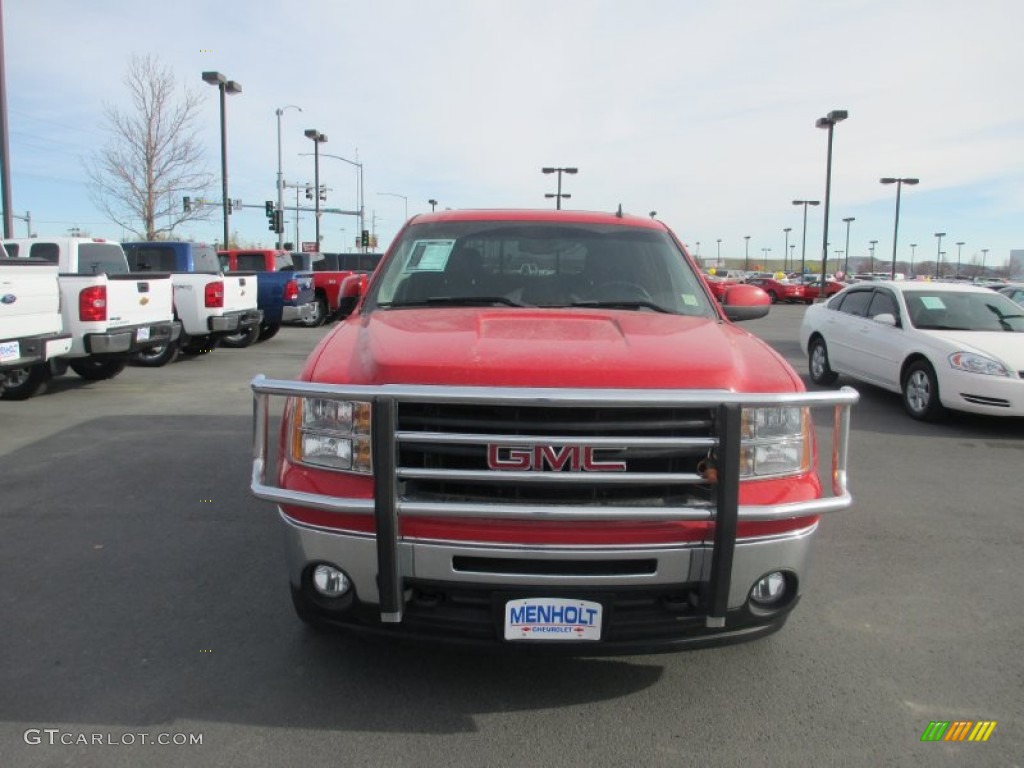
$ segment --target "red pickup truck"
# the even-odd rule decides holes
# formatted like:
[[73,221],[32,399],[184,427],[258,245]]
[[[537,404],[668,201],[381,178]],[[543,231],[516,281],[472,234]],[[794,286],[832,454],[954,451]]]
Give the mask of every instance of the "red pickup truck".
[[[566,211],[479,210],[430,213],[411,218],[390,247],[352,316],[322,339],[296,381],[254,379],[254,456],[250,486],[257,497],[277,504],[285,536],[293,603],[304,622],[421,638],[595,654],[693,647],[755,639],[781,628],[805,586],[807,561],[821,514],[848,508],[847,443],[854,390],[807,392],[798,374],[769,345],[733,324],[768,314],[770,298],[757,286],[735,285],[717,302],[679,239],[661,223],[645,217]],[[822,489],[811,410],[822,406],[831,416],[831,489]],[[279,440],[271,440],[270,424],[281,414]]]

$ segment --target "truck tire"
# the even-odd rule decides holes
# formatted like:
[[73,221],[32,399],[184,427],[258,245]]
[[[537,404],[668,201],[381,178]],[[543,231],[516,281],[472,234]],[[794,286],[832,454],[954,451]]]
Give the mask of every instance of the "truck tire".
[[318,295],[315,300],[314,305],[314,311],[312,316],[301,324],[305,327],[320,327],[325,323],[328,317],[328,310],[326,298],[322,295]]
[[52,376],[49,365],[45,363],[38,365],[6,371],[4,383],[0,387],[0,399],[16,401],[21,400],[26,400],[44,391]]
[[255,325],[247,330],[221,337],[221,345],[227,348],[242,348],[250,346],[258,340],[261,330],[259,325]]
[[258,340],[262,342],[273,338],[279,331],[281,327],[280,324],[274,324],[272,325],[262,325],[259,331]]
[[70,361],[69,366],[74,372],[84,379],[92,381],[104,380],[113,378],[122,372],[126,366],[126,359],[103,359],[92,357],[87,357]]
[[158,345],[135,353],[132,358],[132,362],[137,365],[145,367],[161,367],[172,362],[177,358],[179,350],[179,341],[173,341],[162,345]]

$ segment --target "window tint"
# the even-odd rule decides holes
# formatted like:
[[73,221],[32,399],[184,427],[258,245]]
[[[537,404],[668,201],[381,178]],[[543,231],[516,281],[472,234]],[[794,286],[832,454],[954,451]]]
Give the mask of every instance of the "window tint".
[[170,246],[149,246],[129,245],[124,248],[130,271],[170,272],[175,270],[176,264],[174,249]]
[[869,304],[873,295],[873,291],[852,291],[847,293],[838,308],[840,312],[861,316],[865,316]]
[[899,312],[897,304],[894,297],[887,291],[876,291],[869,307],[867,316],[873,319],[876,315],[889,313],[899,320]]
[[29,256],[35,258],[40,258],[53,263],[58,263],[59,259],[59,246],[55,243],[40,242],[31,244]]
[[220,272],[221,268],[218,256],[213,248],[208,245],[192,245],[194,269],[198,272]]
[[236,254],[236,265],[238,271],[264,271],[265,259],[263,254],[253,253]]
[[79,272],[97,274],[123,274],[129,271],[124,252],[119,244],[109,243],[82,243],[78,247]]

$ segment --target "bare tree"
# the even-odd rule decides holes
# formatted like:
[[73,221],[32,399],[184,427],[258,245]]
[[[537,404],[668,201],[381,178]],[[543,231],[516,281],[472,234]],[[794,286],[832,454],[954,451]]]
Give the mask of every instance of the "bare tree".
[[[186,88],[177,93],[174,76],[156,57],[132,55],[124,78],[131,100],[131,110],[123,111],[110,105],[103,106],[108,129],[112,135],[110,142],[86,163],[93,200],[112,221],[146,241],[169,238],[177,226],[187,221],[207,219],[217,209],[199,202],[210,198],[206,193],[215,177],[205,169],[201,149],[193,127],[201,102],[199,94]],[[196,199],[196,205],[185,206],[184,197]]]

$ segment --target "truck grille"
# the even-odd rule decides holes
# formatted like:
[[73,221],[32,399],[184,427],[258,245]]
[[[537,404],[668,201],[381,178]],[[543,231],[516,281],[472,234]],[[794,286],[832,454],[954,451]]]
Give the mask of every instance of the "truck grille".
[[[698,464],[707,457],[710,449],[703,440],[685,440],[691,438],[714,438],[715,416],[711,409],[661,408],[536,407],[399,402],[397,417],[399,436],[398,468],[405,479],[398,488],[401,498],[428,501],[526,502],[544,504],[671,506],[711,504],[714,490],[707,483],[679,482],[679,475],[699,475]],[[538,446],[562,454],[565,466],[555,469],[549,461],[527,469],[537,478],[526,483],[520,474],[491,469],[488,464],[488,437],[473,443],[465,441],[475,435],[492,436],[508,443],[503,450],[519,450],[521,456]],[[622,463],[626,471],[591,472],[571,467],[590,438],[599,438],[603,445],[595,448],[595,456],[605,463]],[[659,446],[610,445],[618,438],[683,438],[687,444]],[[637,474],[667,476],[663,483],[652,477],[642,484],[632,481]],[[409,470],[428,470],[425,476],[409,477]]]

